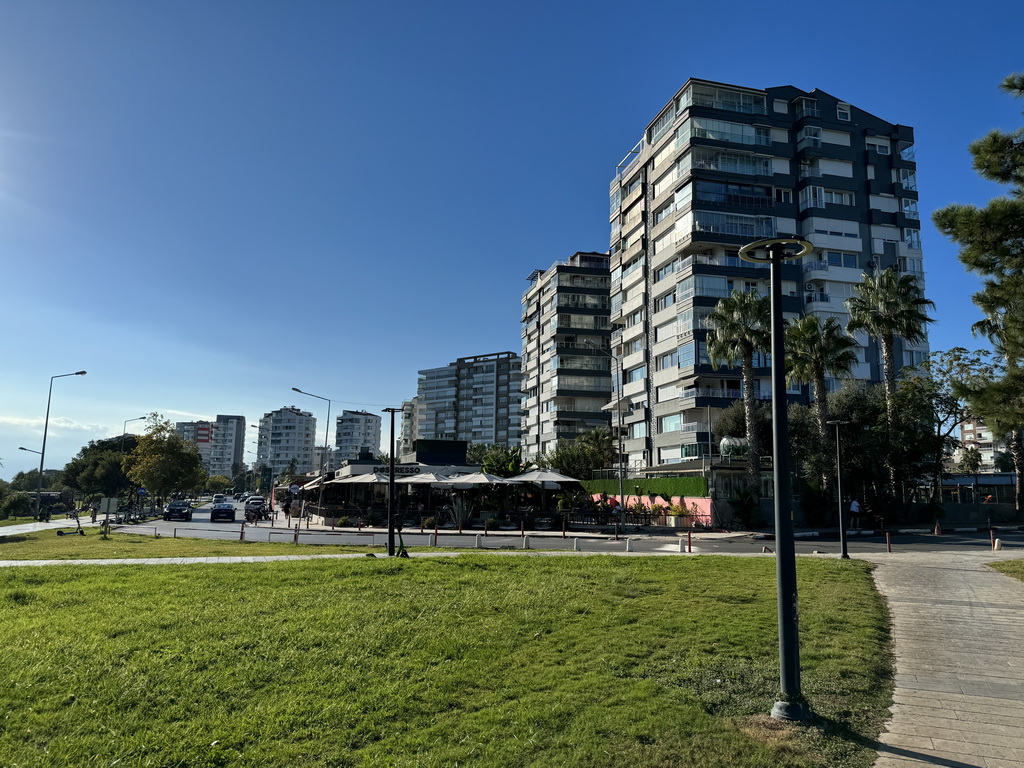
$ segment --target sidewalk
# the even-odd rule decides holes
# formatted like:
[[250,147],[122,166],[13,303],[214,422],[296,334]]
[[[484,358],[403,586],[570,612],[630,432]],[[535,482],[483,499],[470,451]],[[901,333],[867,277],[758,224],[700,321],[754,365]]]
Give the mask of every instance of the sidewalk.
[[876,563],[875,582],[888,602],[892,618],[896,663],[896,684],[891,719],[880,738],[879,755],[874,768],[903,768],[911,766],[947,766],[951,768],[1021,768],[1024,762],[1024,583],[987,568],[984,563],[1018,557],[1020,551],[979,553],[911,553],[859,556]]

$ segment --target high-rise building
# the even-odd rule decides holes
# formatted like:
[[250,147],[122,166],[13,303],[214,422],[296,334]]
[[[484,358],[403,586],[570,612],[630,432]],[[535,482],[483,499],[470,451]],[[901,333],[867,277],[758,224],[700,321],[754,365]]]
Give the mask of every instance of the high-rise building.
[[[883,120],[820,90],[807,92],[791,86],[757,89],[690,79],[657,114],[639,141],[617,167],[610,189],[612,346],[624,370],[623,395],[630,410],[625,416],[625,447],[631,465],[658,465],[708,455],[714,412],[741,396],[738,369],[711,367],[706,348],[707,318],[719,299],[738,289],[768,295],[769,269],[738,259],[738,248],[757,239],[795,235],[814,244],[814,254],[783,266],[784,316],[791,319],[806,314],[836,318],[844,327],[849,317],[845,304],[865,274],[891,268],[917,277],[924,288],[913,129]],[[882,378],[876,343],[859,333],[855,377],[873,382]],[[762,354],[755,362],[757,397],[770,398],[770,359]],[[929,347],[897,342],[897,363],[913,364],[927,356]],[[789,392],[796,400],[809,398],[805,388],[795,387]]]
[[375,456],[379,453],[381,440],[381,416],[370,412],[345,410],[336,419],[336,440],[337,456],[342,460],[357,459],[361,452],[369,451]]
[[294,406],[288,406],[266,414],[260,420],[257,456],[257,465],[269,466],[275,475],[288,468],[293,458],[296,463],[296,473],[309,473],[319,468],[314,460],[314,451],[316,428],[316,420],[310,412],[304,411]]
[[415,458],[415,442],[418,437],[417,429],[418,425],[418,396],[403,402],[397,451],[399,460],[403,462],[412,462]]
[[522,427],[521,443],[524,455],[532,458],[554,449],[558,441],[572,442],[581,433],[610,424],[610,414],[606,407],[611,397],[613,357],[610,350],[609,297],[610,274],[608,253],[577,252],[566,261],[558,262],[546,270],[536,270],[527,277],[530,283],[522,298]]
[[501,444],[513,447],[520,445],[520,392],[521,358],[513,352],[503,352],[460,359],[443,367],[419,371],[416,439],[441,440],[462,440],[472,444]]
[[245,421],[244,416],[226,415],[218,415],[214,421],[179,422],[175,424],[176,431],[184,440],[197,444],[204,469],[211,475],[222,475],[230,478],[234,476],[236,468],[241,471],[244,445]]

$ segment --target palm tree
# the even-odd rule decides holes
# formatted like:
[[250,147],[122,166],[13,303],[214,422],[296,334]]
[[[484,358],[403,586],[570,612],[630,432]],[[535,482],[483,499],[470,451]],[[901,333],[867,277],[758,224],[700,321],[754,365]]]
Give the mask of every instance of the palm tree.
[[925,308],[935,304],[923,296],[913,275],[901,275],[891,268],[876,275],[864,275],[862,283],[856,288],[858,295],[847,299],[846,305],[851,317],[846,329],[851,332],[862,330],[879,341],[882,355],[883,376],[886,398],[887,420],[891,432],[895,422],[895,393],[897,372],[894,356],[894,345],[896,337],[914,343],[926,340],[924,328],[932,319],[926,313]]
[[591,448],[602,464],[602,468],[615,466],[618,461],[618,450],[611,430],[606,427],[597,427],[579,435],[576,439],[576,443]]
[[760,444],[755,413],[756,398],[754,388],[753,359],[755,352],[767,352],[770,347],[770,297],[762,297],[755,291],[747,292],[735,290],[730,296],[720,300],[708,318],[707,351],[712,364],[716,369],[721,365],[740,363],[743,386],[743,396],[749,464],[748,473],[748,488],[755,498],[760,496]]
[[[791,382],[798,382],[811,385],[813,397],[813,408],[818,427],[822,456],[831,456],[830,445],[830,434],[827,423],[826,402],[827,397],[826,373],[836,378],[849,377],[857,358],[855,351],[856,341],[845,333],[836,319],[829,316],[823,326],[817,316],[807,315],[798,320],[787,323],[785,334],[787,357],[787,379]],[[826,492],[826,498],[830,497],[832,472],[822,472],[822,487]]]

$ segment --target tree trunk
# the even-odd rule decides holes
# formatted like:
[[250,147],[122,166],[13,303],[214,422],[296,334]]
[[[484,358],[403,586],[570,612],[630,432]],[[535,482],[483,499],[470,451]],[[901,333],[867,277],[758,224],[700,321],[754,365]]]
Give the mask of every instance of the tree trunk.
[[895,430],[896,415],[895,408],[895,382],[896,376],[894,354],[894,337],[890,334],[886,334],[880,339],[881,345],[883,368],[883,380],[885,389],[888,448],[888,453],[886,460],[889,478],[889,494],[891,499],[896,500],[896,471],[892,453],[894,449],[891,443]]
[[748,489],[755,499],[760,499],[761,477],[761,455],[758,428],[755,413],[756,400],[754,395],[753,356],[751,351],[744,354],[742,362],[743,394],[744,408],[748,446]]
[[[814,401],[814,412],[818,425],[819,439],[822,455],[831,457],[825,466],[832,466],[836,452],[832,448],[829,428],[827,423],[826,402],[827,392],[825,378],[823,372],[815,375],[812,382]],[[823,498],[831,501],[832,493],[833,479],[839,471],[840,467],[835,467],[835,472],[830,472],[824,467],[821,475]]]
[[1009,448],[1014,467],[1015,479],[1015,512],[1018,519],[1024,509],[1024,434],[1019,430],[1013,430],[1010,435]]

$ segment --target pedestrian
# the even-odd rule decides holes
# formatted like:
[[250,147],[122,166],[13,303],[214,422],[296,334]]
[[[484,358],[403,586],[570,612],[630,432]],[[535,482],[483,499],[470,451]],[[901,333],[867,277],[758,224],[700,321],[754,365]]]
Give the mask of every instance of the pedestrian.
[[[291,498],[286,498],[283,505],[283,509],[286,517],[286,524],[290,526],[290,513],[292,502]],[[275,516],[276,518],[276,511]]]
[[851,501],[850,508],[850,524],[851,528],[858,529],[860,528],[861,517],[862,513],[861,506],[858,500],[855,498]]

